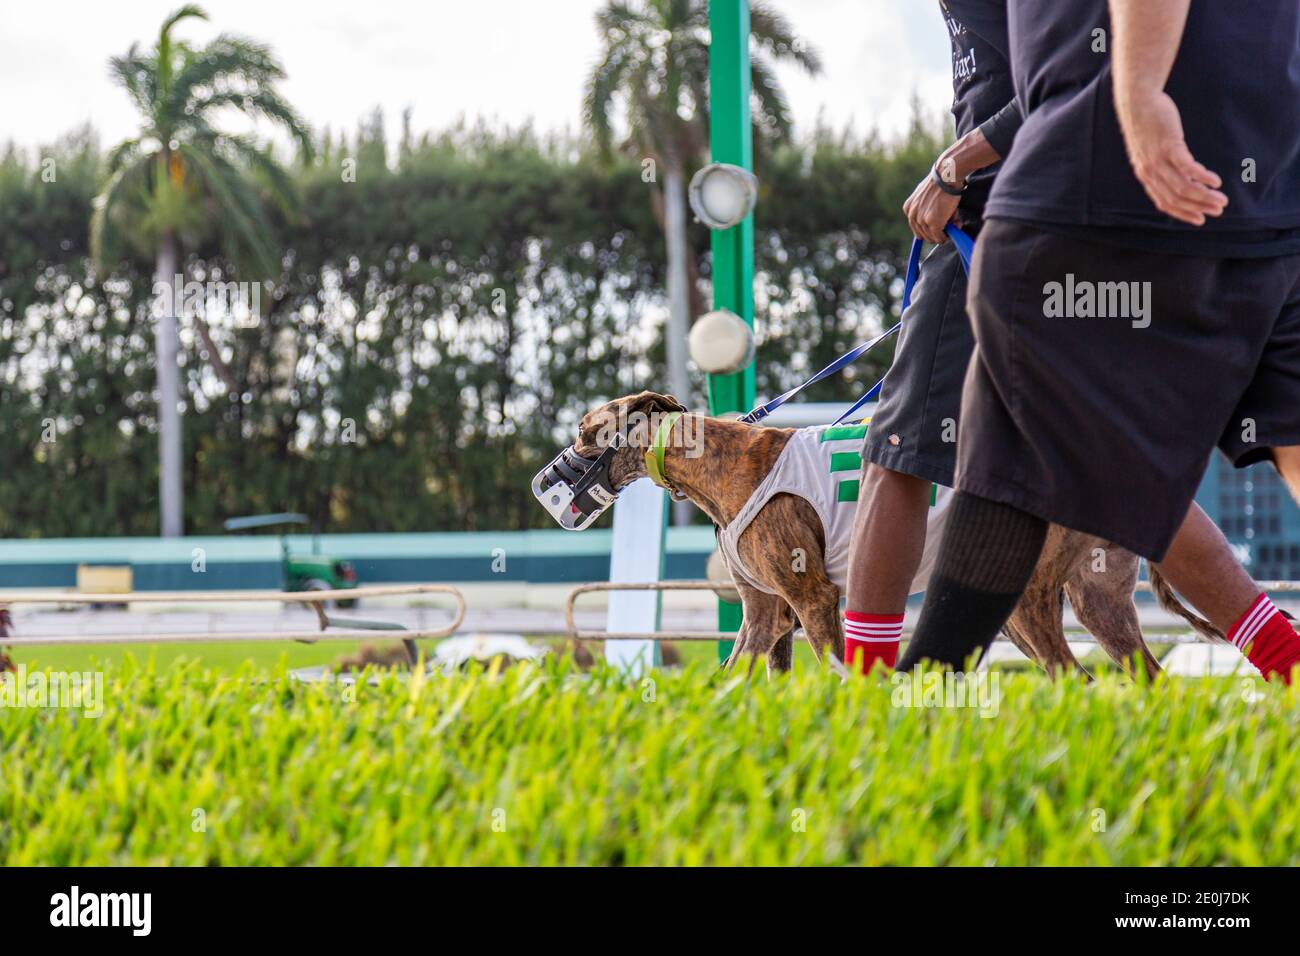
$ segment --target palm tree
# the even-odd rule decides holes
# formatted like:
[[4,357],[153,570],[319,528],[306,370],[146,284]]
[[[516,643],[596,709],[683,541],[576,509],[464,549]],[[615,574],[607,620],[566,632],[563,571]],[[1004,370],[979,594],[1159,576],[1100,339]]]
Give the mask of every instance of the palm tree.
[[[160,487],[160,526],[164,537],[182,534],[181,433],[177,319],[172,290],[178,267],[178,251],[213,234],[225,256],[243,274],[270,278],[279,275],[280,261],[268,212],[267,199],[290,214],[296,206],[289,176],[268,148],[250,136],[223,132],[216,125],[223,111],[231,111],[278,126],[297,142],[305,159],[312,153],[309,129],[274,87],[286,74],[268,46],[224,33],[200,48],[172,38],[172,28],[185,19],[208,19],[199,7],[187,4],[165,19],[153,49],[144,52],[134,43],[126,55],[110,60],[110,73],[141,113],[141,131],[110,152],[107,183],[95,200],[91,224],[91,252],[101,274],[127,254],[156,257],[156,353],[159,399]],[[229,390],[237,391],[237,384],[222,361],[201,315],[193,323],[210,361]]]
[[[652,208],[665,236],[668,264],[669,323],[666,332],[670,390],[686,401],[691,393],[686,366],[686,338],[691,319],[702,310],[694,278],[697,267],[687,250],[685,181],[687,169],[700,163],[708,147],[709,18],[707,0],[613,0],[595,17],[604,41],[604,54],[588,78],[583,117],[602,152],[608,155],[613,147],[615,116],[620,109],[629,132],[620,147],[636,156],[651,159],[662,174],[662,191],[652,191]],[[757,149],[789,139],[793,121],[771,63],[790,60],[814,75],[822,69],[818,54],[798,39],[786,19],[764,4],[755,2],[750,7],[751,108]]]

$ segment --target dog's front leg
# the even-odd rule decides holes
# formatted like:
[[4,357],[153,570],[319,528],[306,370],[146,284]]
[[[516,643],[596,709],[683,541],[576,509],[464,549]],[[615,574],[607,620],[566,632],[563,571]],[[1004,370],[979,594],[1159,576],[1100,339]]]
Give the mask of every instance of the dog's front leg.
[[[732,651],[724,667],[730,668],[745,655],[749,657],[749,674],[760,656],[766,656],[768,674],[789,669],[791,653],[789,638],[793,627],[793,616],[788,605],[781,597],[763,592],[747,584],[736,582],[736,588],[742,599],[743,621]],[[784,639],[787,644],[784,655],[784,666],[781,666],[781,644]]]
[[826,651],[832,654],[842,662],[845,654],[845,640],[838,606],[839,592],[833,584],[827,590],[806,595],[806,603],[794,608],[804,629],[805,637],[819,662],[824,662]]
[[775,673],[783,673],[791,671],[792,665],[794,628],[792,627],[777,639],[767,657],[768,672],[769,676]]
[[803,625],[805,636],[820,662],[828,650],[843,661],[845,641],[838,608],[840,592],[825,572],[825,544],[821,521],[812,505],[802,498],[788,494],[777,494],[767,503],[742,534],[738,543],[739,553],[756,578],[779,593]]

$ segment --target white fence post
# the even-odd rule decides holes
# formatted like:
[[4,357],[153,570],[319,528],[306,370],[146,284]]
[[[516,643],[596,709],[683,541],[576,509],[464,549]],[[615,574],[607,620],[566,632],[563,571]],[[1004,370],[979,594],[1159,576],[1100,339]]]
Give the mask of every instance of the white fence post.
[[[660,580],[664,566],[668,509],[668,495],[645,477],[634,482],[622,491],[614,506],[613,536],[609,581],[620,583],[656,582]],[[659,630],[663,594],[653,591],[610,592],[607,615],[607,630],[613,632],[650,633]],[[657,641],[614,640],[606,642],[606,658],[635,678],[661,663]]]

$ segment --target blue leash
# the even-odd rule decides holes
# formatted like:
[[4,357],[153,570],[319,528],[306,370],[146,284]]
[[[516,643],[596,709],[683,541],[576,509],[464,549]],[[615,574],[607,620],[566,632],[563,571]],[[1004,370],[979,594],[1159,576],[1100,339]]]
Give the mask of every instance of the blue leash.
[[[894,326],[873,339],[847,352],[798,386],[757,407],[739,420],[746,423],[754,424],[769,416],[772,412],[810,386],[836,373],[857,360],[898,330],[902,324],[901,319]],[[922,240],[918,238],[913,241],[907,269],[900,315],[905,314],[911,302],[912,293],[919,275]],[[946,231],[958,252],[964,269],[969,273],[975,241],[956,226],[949,224]],[[839,424],[879,394],[884,382],[884,377],[849,409],[836,420],[835,424]]]

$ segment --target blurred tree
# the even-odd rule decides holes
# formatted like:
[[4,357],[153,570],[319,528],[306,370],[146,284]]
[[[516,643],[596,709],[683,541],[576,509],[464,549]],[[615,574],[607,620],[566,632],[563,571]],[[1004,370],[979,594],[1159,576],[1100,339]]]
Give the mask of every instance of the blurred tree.
[[[292,180],[267,147],[248,136],[224,132],[216,126],[220,112],[231,110],[275,124],[296,140],[304,154],[311,154],[311,141],[306,125],[275,89],[285,72],[266,45],[224,33],[200,48],[172,38],[172,28],[185,19],[208,17],[198,6],[186,5],[165,19],[153,50],[144,53],[134,43],[126,55],[110,60],[113,79],[125,89],[143,119],[139,133],[111,150],[106,185],[96,198],[90,227],[91,253],[101,271],[109,271],[125,254],[155,255],[155,334],[159,435],[160,527],[164,537],[183,534],[182,464],[176,278],[183,266],[177,252],[214,233],[227,259],[245,274],[273,280],[281,271],[277,242],[264,204],[267,196],[287,211],[295,207]],[[241,391],[216,347],[202,314],[191,316],[205,353],[231,394]]]
[[[595,17],[604,43],[604,54],[589,76],[584,107],[585,121],[603,154],[611,151],[619,111],[628,131],[623,149],[650,166],[650,182],[658,183],[662,173],[662,191],[652,190],[653,209],[664,235],[668,258],[669,321],[665,331],[669,389],[689,404],[692,396],[687,371],[687,334],[693,317],[701,311],[695,257],[688,253],[685,182],[688,169],[700,163],[708,150],[709,17],[707,0],[613,0]],[[793,123],[772,62],[788,59],[815,75],[821,68],[819,55],[795,35],[785,19],[765,4],[751,3],[751,89],[756,151],[789,138]]]
[[[211,329],[242,392],[232,402],[216,377],[189,374],[183,454],[187,525],[193,533],[218,533],[225,516],[260,511],[302,511],[331,531],[451,531],[542,527],[551,522],[528,492],[529,477],[572,438],[580,415],[597,403],[664,381],[664,342],[643,316],[664,304],[664,240],[639,186],[640,165],[623,154],[608,162],[580,141],[471,127],[412,137],[389,164],[380,120],[372,116],[354,134],[334,134],[315,162],[288,170],[305,213],[288,221],[272,206],[267,216],[283,240],[281,273],[257,323]],[[0,536],[155,535],[157,455],[150,261],[137,253],[106,274],[90,265],[88,219],[104,159],[87,130],[28,155],[0,148],[0,444],[7,456],[0,491]],[[903,143],[855,139],[825,131],[769,154],[756,233],[759,394],[774,395],[894,320],[910,236],[899,208],[936,153],[937,131],[919,125]],[[875,354],[816,387],[812,400],[849,402],[878,377],[888,357]],[[229,268],[219,234],[196,236],[187,263],[192,275],[211,275]],[[355,181],[340,180],[347,160],[357,160]]]

